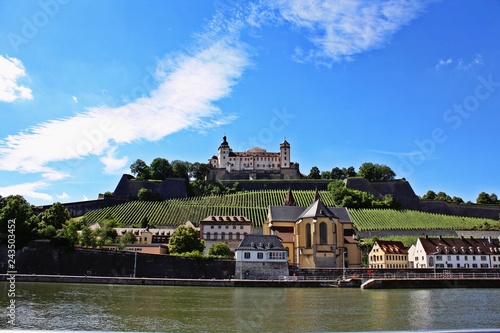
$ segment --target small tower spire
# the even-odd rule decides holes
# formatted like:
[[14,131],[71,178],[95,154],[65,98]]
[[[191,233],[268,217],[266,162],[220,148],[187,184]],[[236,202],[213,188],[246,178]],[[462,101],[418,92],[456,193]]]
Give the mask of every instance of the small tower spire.
[[296,206],[296,202],[295,202],[290,186],[286,195],[285,200],[283,205],[286,206]]
[[320,200],[320,197],[319,192],[317,187],[316,186],[314,197],[313,202]]

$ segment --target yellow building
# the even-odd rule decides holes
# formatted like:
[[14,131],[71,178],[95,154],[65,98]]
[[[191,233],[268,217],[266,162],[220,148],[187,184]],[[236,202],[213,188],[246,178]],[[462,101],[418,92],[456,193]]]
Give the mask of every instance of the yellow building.
[[284,206],[270,206],[266,223],[263,231],[264,235],[275,235],[279,237],[283,245],[289,251],[289,264],[304,268],[337,268],[346,267],[357,268],[361,267],[361,253],[354,238],[353,224],[346,209],[329,207],[324,206],[317,193],[314,201],[308,208],[294,206],[293,196],[289,190]]
[[408,252],[401,241],[383,241],[379,240],[375,242],[373,247],[369,254],[369,268],[409,268]]

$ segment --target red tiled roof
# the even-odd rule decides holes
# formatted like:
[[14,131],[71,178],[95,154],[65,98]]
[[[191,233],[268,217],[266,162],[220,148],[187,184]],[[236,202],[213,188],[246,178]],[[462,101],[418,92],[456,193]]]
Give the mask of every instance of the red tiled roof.
[[408,252],[401,241],[385,241],[379,240],[375,242],[379,245],[379,246],[382,252],[386,253],[397,254],[407,254]]
[[421,237],[419,240],[427,254],[433,253],[454,254],[484,254],[488,255],[493,254],[500,254],[500,242],[498,239],[474,238],[467,238],[463,237],[457,238],[449,238],[439,237],[433,238]]

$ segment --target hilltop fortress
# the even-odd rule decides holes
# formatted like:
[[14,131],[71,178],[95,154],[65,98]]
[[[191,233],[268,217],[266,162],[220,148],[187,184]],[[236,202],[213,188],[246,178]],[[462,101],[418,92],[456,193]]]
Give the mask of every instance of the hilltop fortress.
[[250,180],[263,179],[298,179],[302,178],[299,170],[299,164],[291,161],[291,148],[289,143],[285,140],[281,143],[279,152],[267,152],[264,148],[256,147],[250,149],[245,152],[235,152],[230,148],[225,135],[218,149],[218,154],[211,157],[209,161],[210,170],[207,179],[212,181],[246,179]]

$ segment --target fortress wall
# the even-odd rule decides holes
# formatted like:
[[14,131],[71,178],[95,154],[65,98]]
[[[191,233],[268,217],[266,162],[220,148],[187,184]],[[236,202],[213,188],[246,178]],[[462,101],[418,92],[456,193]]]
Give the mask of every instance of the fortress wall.
[[[201,260],[176,256],[145,254],[128,252],[122,251],[115,251],[61,247],[55,247],[49,242],[37,241],[29,244],[16,252],[16,269],[18,274],[33,274],[91,276],[111,276],[128,277],[133,276],[135,267],[136,277],[205,278],[227,279],[234,274],[235,265],[233,260]],[[7,261],[0,261],[0,274],[7,273]],[[7,246],[0,246],[0,256],[7,258]]]

